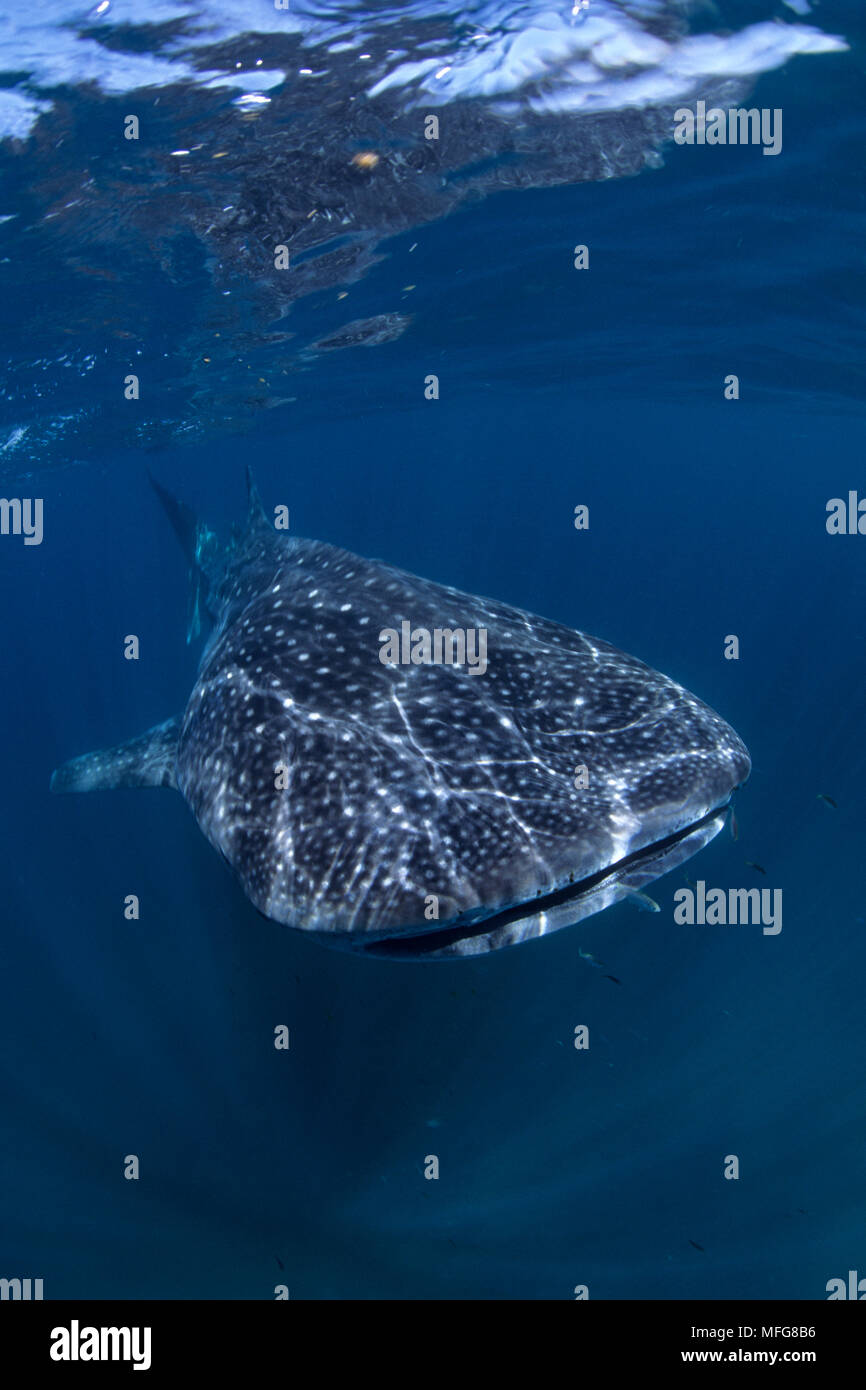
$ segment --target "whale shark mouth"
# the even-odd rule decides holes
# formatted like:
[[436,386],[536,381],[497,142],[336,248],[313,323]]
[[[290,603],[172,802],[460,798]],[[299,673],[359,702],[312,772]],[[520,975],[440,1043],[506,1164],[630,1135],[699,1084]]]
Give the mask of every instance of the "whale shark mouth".
[[527,902],[518,903],[482,919],[468,917],[438,931],[392,935],[375,939],[358,936],[315,933],[321,943],[371,956],[399,960],[450,959],[483,954],[541,936],[571,925],[635,892],[688,859],[721,831],[731,804],[730,799],[679,830],[582,879]]

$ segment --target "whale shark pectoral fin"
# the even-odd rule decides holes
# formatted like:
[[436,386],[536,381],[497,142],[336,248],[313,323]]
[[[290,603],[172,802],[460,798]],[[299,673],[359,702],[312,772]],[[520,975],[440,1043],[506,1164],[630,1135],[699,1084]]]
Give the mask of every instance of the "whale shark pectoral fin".
[[181,720],[172,718],[115,747],[82,755],[63,764],[52,773],[49,790],[56,793],[107,790],[126,787],[176,786],[176,755]]

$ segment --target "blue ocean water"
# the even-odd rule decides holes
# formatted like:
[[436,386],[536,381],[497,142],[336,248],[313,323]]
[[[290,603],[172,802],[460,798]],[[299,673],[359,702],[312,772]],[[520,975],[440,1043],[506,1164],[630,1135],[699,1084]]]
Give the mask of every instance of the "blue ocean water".
[[[150,7],[149,26],[119,5],[114,31],[79,8],[57,19],[55,68],[23,80],[38,29],[2,53],[4,126],[0,284],[5,308],[0,460],[4,496],[44,499],[43,543],[1,536],[3,683],[0,1276],[43,1277],[46,1298],[271,1298],[282,1283],[294,1298],[509,1299],[590,1298],[826,1298],[826,1282],[866,1263],[864,1084],[864,537],[827,534],[827,500],[862,492],[864,21],[853,0],[800,9],[755,1],[692,14],[691,32],[737,37],[758,23],[843,37],[844,45],[737,72],[744,105],[784,110],[784,150],[657,144],[645,167],[589,174],[573,142],[559,180],[535,174],[545,140],[585,138],[560,84],[543,88],[555,111],[498,113],[507,131],[531,130],[529,162],[467,123],[450,167],[377,195],[374,180],[410,151],[402,121],[423,121],[425,102],[342,135],[338,46],[366,24],[376,61],[376,10],[346,5],[323,39],[336,53],[321,105],[279,107],[304,79],[291,72],[266,109],[186,77],[71,69],[61,18],[101,50],[171,64],[182,4]],[[49,773],[72,754],[113,744],[183,709],[200,653],[185,643],[187,566],[147,480],[149,470],[223,531],[244,512],[247,462],[266,501],[290,506],[292,530],[595,633],[672,676],[726,717],[751,749],[753,776],[737,798],[738,826],[652,887],[659,914],[627,901],[547,939],[467,961],[405,964],[332,953],[258,916],[177,795],[161,789],[51,798]],[[262,288],[260,223],[205,225],[225,207],[279,207],[290,177],[363,254],[358,264],[327,263],[342,242],[302,243],[303,291],[275,308]],[[672,896],[688,876],[714,886],[782,889],[784,929],[677,925]],[[274,43],[237,7],[206,61],[249,72]],[[337,141],[339,170],[269,169],[282,119],[285,142]],[[314,346],[344,324],[403,314],[391,339],[331,351]],[[473,117],[484,94],[463,90],[436,107],[443,127]],[[609,158],[647,133],[603,127]],[[142,153],[119,143],[127,113],[142,116]],[[527,21],[501,7],[484,22],[487,36]],[[436,5],[414,15],[419,46],[440,18]],[[670,5],[620,6],[647,13],[652,37]],[[140,661],[122,659],[127,633],[140,636]],[[140,921],[123,919],[128,893],[140,896]],[[290,1028],[289,1052],[273,1049],[276,1025]],[[574,270],[574,246],[589,247],[590,270]],[[122,382],[134,371],[142,396],[125,401]],[[726,635],[739,635],[740,660],[724,659]],[[128,1154],[140,1157],[140,1180],[123,1179]],[[576,505],[590,507],[589,530],[574,529]],[[725,1156],[739,1156],[739,1180],[724,1179]],[[573,1047],[578,1024],[590,1027],[589,1051]],[[728,374],[739,376],[740,399],[724,399]],[[439,1157],[439,1180],[424,1179],[426,1156]],[[473,183],[486,160],[501,183]],[[439,400],[424,399],[427,375],[439,377]]]

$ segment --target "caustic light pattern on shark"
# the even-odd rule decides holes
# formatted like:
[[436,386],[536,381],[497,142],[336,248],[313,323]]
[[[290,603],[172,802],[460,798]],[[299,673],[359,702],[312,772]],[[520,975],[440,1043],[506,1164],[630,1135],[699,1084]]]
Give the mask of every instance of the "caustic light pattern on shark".
[[[177,786],[205,835],[234,869],[249,899],[265,916],[337,946],[394,958],[428,959],[475,955],[569,926],[640,889],[696,852],[721,830],[732,792],[749,776],[750,758],[739,737],[717,714],[676,683],[605,642],[501,603],[450,589],[318,541],[288,537],[270,527],[251,486],[248,524],[225,546],[161,488],[157,489],[193,563],[197,597],[215,622],[185,713],[114,749],[78,757],[53,773],[52,790],[75,791],[131,786]],[[378,636],[406,621],[428,628],[487,629],[488,660],[483,680],[463,664],[382,664]]]

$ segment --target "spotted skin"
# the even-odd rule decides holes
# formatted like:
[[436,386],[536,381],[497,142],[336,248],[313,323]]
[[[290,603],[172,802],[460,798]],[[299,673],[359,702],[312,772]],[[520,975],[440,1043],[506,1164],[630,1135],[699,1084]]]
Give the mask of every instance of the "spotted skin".
[[[671,680],[604,642],[506,605],[441,586],[317,541],[289,538],[260,523],[248,529],[211,587],[210,604],[216,620],[177,738],[175,779],[205,835],[233,867],[248,897],[266,917],[354,949],[423,938],[422,956],[475,954],[565,925],[617,899],[605,886],[583,894],[580,886],[633,858],[722,808],[749,773],[749,755],[735,732],[713,711]],[[406,621],[414,628],[487,631],[487,670],[452,664],[384,664],[380,634]],[[643,868],[630,887],[639,887],[685,855],[680,845]],[[576,884],[577,898],[548,913],[534,906]],[[112,785],[103,755],[96,754],[104,785]],[[586,767],[586,787],[574,784],[578,767]],[[693,847],[711,837],[703,827]]]

